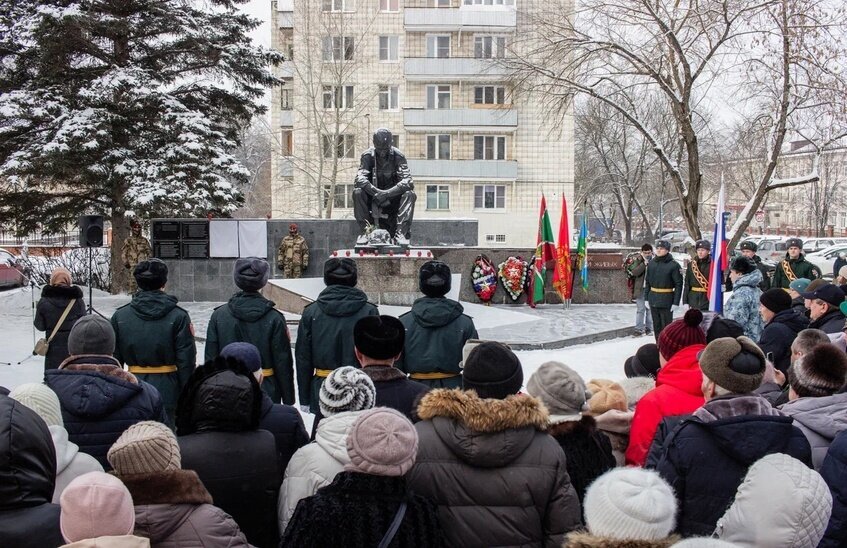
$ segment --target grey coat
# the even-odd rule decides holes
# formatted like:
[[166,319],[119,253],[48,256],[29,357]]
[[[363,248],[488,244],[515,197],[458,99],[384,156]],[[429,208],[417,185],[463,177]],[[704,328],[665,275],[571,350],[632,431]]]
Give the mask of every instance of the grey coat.
[[762,282],[762,275],[759,270],[755,270],[750,273],[742,276],[736,280],[732,294],[724,307],[724,317],[738,322],[744,328],[744,335],[750,338],[755,342],[759,342],[764,325],[763,321],[758,311],[760,297],[762,292],[758,285]]
[[847,429],[847,393],[825,397],[805,397],[786,403],[779,408],[784,414],[792,417],[795,425],[801,430],[808,440],[812,450],[812,457],[814,468],[819,471],[830,445],[836,436],[841,432]]
[[475,393],[456,390],[436,389],[424,396],[417,410],[422,421],[416,425],[420,439],[416,463],[407,476],[409,486],[415,493],[427,497],[438,505],[439,520],[444,530],[447,545],[467,547],[560,547],[567,533],[581,525],[580,504],[567,472],[565,455],[558,443],[545,432],[549,413],[537,399],[523,395],[511,396],[505,400],[481,399]]

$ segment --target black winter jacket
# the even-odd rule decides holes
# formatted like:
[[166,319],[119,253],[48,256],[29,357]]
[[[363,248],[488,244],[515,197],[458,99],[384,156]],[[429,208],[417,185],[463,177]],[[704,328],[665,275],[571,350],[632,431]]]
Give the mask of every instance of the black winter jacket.
[[44,338],[48,339],[71,300],[76,299],[65,320],[50,343],[45,358],[45,369],[56,369],[69,355],[67,344],[69,333],[75,322],[86,313],[82,290],[77,286],[60,286],[44,285],[36,309],[34,325],[37,330],[45,332]]
[[764,327],[758,345],[766,355],[769,351],[773,354],[774,366],[785,374],[790,364],[791,351],[790,347],[798,333],[809,326],[809,320],[794,309],[790,308],[776,314]]
[[18,548],[51,548],[65,545],[59,526],[60,506],[51,503],[56,479],[56,456],[52,437],[44,421],[33,411],[9,397],[0,395],[0,545]]
[[259,428],[273,434],[276,443],[278,466],[282,476],[289,461],[294,453],[301,447],[309,442],[309,437],[305,429],[301,415],[294,407],[280,404],[274,404],[267,394],[263,392],[261,413]]
[[404,517],[390,546],[398,548],[425,548],[445,546],[436,506],[433,502],[421,496],[411,493],[407,487],[405,477],[376,476],[353,472],[340,472],[329,485],[322,488],[314,495],[300,500],[282,538],[282,547],[321,548],[335,546],[349,548],[373,548],[378,546],[393,520],[401,501],[406,500],[407,506]]
[[847,431],[842,431],[832,442],[820,471],[821,475],[829,487],[832,495],[833,503],[831,516],[828,527],[823,538],[818,545],[818,548],[834,548],[843,547],[847,536]]
[[113,357],[102,355],[83,355],[69,357],[57,370],[47,370],[45,382],[57,395],[61,405],[64,425],[68,432],[69,440],[78,445],[80,450],[96,458],[106,470],[112,469],[105,456],[112,445],[128,427],[142,421],[152,420],[167,423],[161,396],[153,386],[137,379],[134,375],[122,369]]
[[677,532],[683,536],[708,536],[714,531],[717,521],[731,504],[739,486],[751,465],[764,456],[774,453],[785,453],[811,466],[811,449],[803,433],[793,425],[790,417],[783,416],[758,395],[733,395],[711,399],[694,413],[694,417],[682,421],[665,440],[656,469],[674,489],[678,502]]
[[262,391],[254,376],[239,362],[217,358],[196,369],[180,397],[177,416],[177,432],[184,469],[195,471],[212,496],[215,505],[233,517],[251,544],[261,547],[272,547],[278,545],[279,537],[276,511],[277,495],[281,481],[274,436],[270,432],[258,429],[262,410]]
[[645,297],[651,307],[660,308],[669,308],[680,303],[683,281],[679,265],[670,253],[662,257],[656,257],[648,264],[645,285]]
[[424,297],[416,300],[413,305],[411,311],[399,316],[406,330],[405,347],[400,359],[394,366],[407,373],[435,372],[450,373],[461,373],[459,364],[462,360],[462,350],[467,340],[479,338],[472,319],[463,313],[464,309],[460,303],[443,297],[437,298]]
[[408,419],[416,423],[418,419],[416,411],[418,403],[425,393],[431,390],[428,386],[408,379],[403,372],[394,367],[384,366],[368,366],[361,369],[373,380],[376,391],[375,407],[387,407],[395,409],[406,415]]
[[811,321],[808,327],[821,330],[828,334],[835,334],[840,333],[844,330],[846,317],[839,309],[829,310],[823,317]]
[[616,460],[612,453],[611,443],[607,436],[598,430],[595,419],[587,415],[577,422],[569,422],[552,426],[548,431],[564,450],[566,458],[568,473],[581,505],[588,487],[595,479],[616,466]]

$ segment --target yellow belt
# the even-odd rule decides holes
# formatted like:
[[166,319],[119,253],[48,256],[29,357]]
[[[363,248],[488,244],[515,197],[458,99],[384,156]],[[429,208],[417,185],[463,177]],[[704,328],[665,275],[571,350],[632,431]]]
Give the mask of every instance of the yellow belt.
[[697,292],[706,293],[706,289],[701,287],[692,287],[691,286],[690,291]]
[[130,365],[128,368],[129,372],[136,374],[167,374],[177,372],[177,367],[174,365],[152,365],[148,366],[134,365]]
[[314,372],[314,376],[322,378],[325,378],[329,376],[334,370],[322,369],[315,369]]
[[651,287],[650,290],[651,292],[660,293],[672,293],[676,290],[672,288],[655,288]]
[[435,380],[451,378],[455,377],[460,375],[456,373],[428,372],[417,372],[409,374],[410,378],[418,380]]
[[263,376],[266,377],[273,376],[274,374],[274,370],[271,368],[263,368],[262,371]]

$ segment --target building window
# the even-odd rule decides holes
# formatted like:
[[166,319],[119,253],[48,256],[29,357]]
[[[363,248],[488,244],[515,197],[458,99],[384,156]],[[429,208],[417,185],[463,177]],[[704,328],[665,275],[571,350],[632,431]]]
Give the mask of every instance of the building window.
[[399,86],[379,85],[379,110],[399,110]]
[[449,185],[426,185],[426,210],[449,210],[449,199],[450,195],[449,190]]
[[323,135],[322,143],[323,153],[325,158],[354,158],[354,136],[351,134],[344,134],[340,135]]
[[506,136],[479,136],[474,136],[474,159],[479,160],[504,160],[506,156],[505,152],[506,148]]
[[474,89],[474,103],[480,105],[501,105],[505,104],[505,87],[499,86],[476,86]]
[[427,88],[427,109],[451,109],[451,85],[429,85]]
[[327,12],[350,12],[354,11],[353,6],[354,0],[323,0],[322,5],[322,11]]
[[427,41],[427,57],[432,58],[450,58],[450,35],[429,35],[426,37]]
[[400,149],[400,136],[396,134],[392,134],[392,145],[396,148]]
[[281,130],[281,156],[291,156],[293,149],[293,130]]
[[506,234],[485,234],[486,243],[506,243]]
[[343,110],[353,108],[354,86],[331,86],[325,85],[323,88],[323,105],[325,109],[338,109]]
[[514,6],[514,0],[464,0],[464,5],[483,5],[490,6],[494,5],[503,6]]
[[451,7],[451,4],[452,0],[429,0],[428,8],[429,7]]
[[281,110],[292,110],[292,89],[282,88],[280,91],[280,106]]
[[380,0],[380,11],[385,12],[399,12],[399,0]]
[[[333,208],[343,208],[348,209],[353,207],[352,193],[354,188],[354,184],[337,184],[334,186],[333,197]],[[331,185],[324,185],[324,208],[328,207],[331,187]]]
[[438,135],[427,135],[427,159],[436,159],[445,160],[450,159],[451,145],[451,136],[448,134],[442,134]]
[[491,59],[496,58],[505,58],[506,38],[502,36],[476,36],[474,44],[474,56],[477,58]]
[[339,37],[341,36],[325,36],[322,41],[323,49],[323,61],[353,60],[354,48],[354,38],[349,36]]
[[505,195],[506,189],[505,185],[476,185],[474,188],[474,209],[505,209]]
[[398,36],[379,36],[379,61],[398,61]]

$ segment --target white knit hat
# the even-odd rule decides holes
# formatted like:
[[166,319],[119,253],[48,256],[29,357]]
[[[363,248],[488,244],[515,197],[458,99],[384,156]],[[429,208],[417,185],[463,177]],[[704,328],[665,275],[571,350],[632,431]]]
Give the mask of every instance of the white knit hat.
[[738,488],[734,502],[717,524],[716,533],[719,538],[744,547],[766,546],[770,548],[815,548],[825,533],[832,510],[832,498],[829,488],[819,473],[794,458],[784,454],[776,453],[764,457],[751,466],[743,482]]
[[592,535],[629,540],[656,540],[666,538],[674,528],[677,505],[674,493],[670,486],[654,471],[631,467],[614,469],[601,476],[589,486],[584,499],[584,509],[587,528]]
[[319,408],[324,417],[328,417],[342,412],[367,410],[373,408],[375,401],[375,387],[370,377],[360,370],[350,366],[345,366],[334,370],[322,383],[319,394]]
[[683,540],[677,543],[673,544],[671,548],[738,548],[737,545],[714,538],[702,537],[695,537]]
[[61,412],[61,406],[58,398],[54,391],[42,383],[27,383],[18,386],[10,392],[9,396],[37,413],[45,422],[49,426],[63,426],[63,420]]

